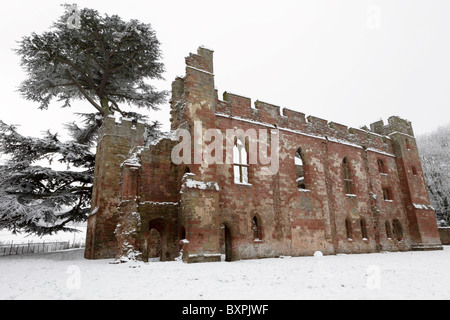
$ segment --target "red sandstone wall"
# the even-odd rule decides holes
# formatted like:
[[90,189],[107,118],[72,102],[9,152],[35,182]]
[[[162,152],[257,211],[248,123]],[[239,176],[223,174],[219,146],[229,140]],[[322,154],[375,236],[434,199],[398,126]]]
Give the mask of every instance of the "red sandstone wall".
[[171,153],[172,149],[176,144],[176,142],[166,139],[157,145],[144,150],[140,155],[141,159],[140,184],[140,202],[179,202],[180,200],[181,178],[178,171],[184,169],[173,164],[171,160]]
[[439,232],[442,244],[445,245],[450,245],[450,228],[439,228]]
[[[402,190],[400,185],[395,158],[390,156],[374,152],[368,152],[369,182],[372,186],[372,191],[376,196],[376,209],[379,210],[379,215],[376,220],[377,224],[373,225],[374,230],[376,228],[379,233],[379,241],[381,246],[381,250],[395,251],[400,250],[406,250],[411,248],[411,242],[408,233],[408,223],[406,214],[404,211],[401,194]],[[398,219],[403,227],[403,232],[405,235],[404,240],[400,242],[392,235],[388,238],[386,227],[386,221],[392,227],[393,219]],[[393,197],[393,201],[385,201],[383,197],[383,188],[390,188]],[[385,169],[385,174],[380,173],[377,164],[378,159],[383,161]]]
[[[285,194],[314,203],[312,211],[316,213],[323,212],[319,224],[329,244],[334,244],[335,252],[371,252],[377,250],[409,250],[412,245],[439,246],[439,242],[434,212],[431,208],[419,157],[417,152],[411,124],[404,120],[394,117],[390,118],[388,126],[378,122],[374,127],[378,133],[365,130],[351,128],[314,117],[306,117],[301,113],[285,109],[280,115],[280,107],[257,101],[253,109],[249,98],[225,92],[223,101],[217,101],[217,122],[220,129],[237,128],[245,130],[252,128],[257,129],[279,128],[282,136],[281,154],[282,162],[279,174],[274,178],[281,191],[281,195],[274,195],[271,187],[265,189],[262,181],[256,181],[258,191],[254,196],[250,190],[237,191],[235,195],[260,198],[272,198],[265,208],[255,207],[247,208],[247,216],[253,215],[248,211],[272,212],[275,204],[273,198],[282,198]],[[293,156],[298,147],[302,147],[309,159],[309,178],[314,184],[309,193],[296,196],[295,183],[285,184],[294,177]],[[351,164],[356,196],[345,196],[341,165],[343,157],[348,157]],[[289,217],[292,234],[285,239],[294,243],[296,232],[300,227],[295,223],[305,218],[305,212],[284,208],[286,202],[281,201],[282,217]],[[221,170],[227,173],[224,184],[226,190],[244,189],[242,186],[233,186],[231,167]],[[401,224],[401,236],[396,237],[387,234],[386,223],[392,226],[395,219]],[[348,241],[344,226],[346,217],[351,219],[355,235],[353,241]],[[362,238],[360,223],[360,218],[366,221],[369,234],[368,240],[355,241]],[[241,219],[239,230],[247,230],[250,219],[248,216],[244,224]],[[221,204],[225,212],[231,211],[227,207],[239,207],[234,201],[230,204]],[[383,188],[388,188],[392,197],[386,201],[383,197]],[[380,173],[377,161],[382,159],[386,172]],[[301,250],[302,244],[290,245],[292,251]],[[297,243],[309,241],[307,231]],[[396,141],[407,137],[409,141],[408,149],[405,143]],[[395,135],[395,144],[391,137],[382,135],[391,133]],[[302,222],[300,228],[307,228],[308,223]],[[254,167],[251,172],[257,173],[260,168]],[[412,174],[412,167],[416,170],[417,174]],[[311,241],[316,244],[321,241]],[[286,248],[285,242],[281,247]]]
[[[407,224],[400,197],[396,196],[392,202],[383,201],[382,186],[389,185],[395,195],[400,191],[395,159],[391,156],[369,151],[366,165],[362,148],[290,132],[281,132],[280,141],[280,169],[278,175],[271,177],[263,177],[258,174],[261,168],[253,165],[250,170],[250,182],[254,186],[236,185],[233,180],[232,166],[223,165],[219,171],[219,179],[221,190],[221,201],[222,219],[234,228],[237,246],[241,248],[242,256],[254,254],[265,256],[285,254],[296,255],[307,255],[319,250],[329,253],[338,252],[374,252],[379,242],[387,249],[398,250],[408,248],[406,243],[398,243],[387,239],[386,233],[378,230],[378,226],[373,223],[369,193],[373,190],[377,197],[380,214],[379,221],[399,219],[406,229]],[[306,163],[307,181],[309,192],[299,191],[295,182],[294,156],[299,146],[304,150]],[[353,169],[356,197],[346,196],[344,191],[341,164],[344,157],[349,157]],[[252,128],[265,129],[263,125],[218,116],[218,128],[224,129],[237,127],[245,130]],[[253,244],[251,236],[251,219],[256,214],[261,215],[264,231],[264,243]],[[354,240],[349,242],[346,235],[345,220],[348,216],[352,219],[354,227]],[[358,220],[362,218],[366,219],[369,237],[363,241]],[[382,176],[378,171],[377,162],[378,158],[383,158],[388,174]]]

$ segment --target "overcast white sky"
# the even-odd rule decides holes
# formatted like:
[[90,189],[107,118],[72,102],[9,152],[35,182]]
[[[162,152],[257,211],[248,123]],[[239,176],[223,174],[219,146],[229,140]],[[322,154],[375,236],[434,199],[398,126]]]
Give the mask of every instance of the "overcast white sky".
[[[158,83],[159,88],[168,90],[175,77],[184,75],[184,57],[201,45],[214,49],[216,84],[220,96],[225,90],[291,109],[357,128],[395,114],[412,121],[416,134],[425,133],[450,122],[450,0],[283,0],[275,1],[231,0],[223,1],[201,0],[93,1],[76,1],[79,7],[95,8],[102,13],[117,14],[127,20],[134,18],[152,24],[162,45],[166,69],[165,82]],[[65,1],[35,1],[15,0],[2,3],[2,13],[0,17],[1,39],[0,58],[2,69],[0,73],[1,109],[0,119],[7,123],[21,124],[20,132],[27,135],[38,136],[40,132],[49,128],[54,132],[62,131],[61,123],[73,120],[73,112],[93,111],[87,102],[74,104],[75,108],[62,110],[56,103],[48,111],[38,111],[37,104],[25,100],[15,91],[25,76],[13,51],[21,37],[35,32],[40,33],[48,28],[65,10],[59,5]],[[168,131],[169,107],[166,103],[160,112],[150,114],[154,119],[158,118]]]

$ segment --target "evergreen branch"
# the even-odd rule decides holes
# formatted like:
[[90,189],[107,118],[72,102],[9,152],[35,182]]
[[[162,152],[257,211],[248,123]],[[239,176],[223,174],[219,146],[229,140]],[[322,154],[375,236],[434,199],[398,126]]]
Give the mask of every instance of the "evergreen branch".
[[[87,72],[82,69],[75,64],[70,61],[58,56],[57,55],[56,59],[61,62],[71,67],[75,70],[79,72],[85,79],[89,84],[90,88],[93,90],[97,89],[96,88],[95,84],[93,83]],[[78,83],[76,80],[72,80],[77,84]],[[73,77],[70,78],[73,79]]]
[[134,60],[134,56],[138,53],[143,51],[142,49],[140,50],[134,51],[131,55],[129,59],[125,63],[118,67],[114,68],[109,71],[112,73],[114,73],[121,70],[125,67],[132,63],[133,62],[138,63]]

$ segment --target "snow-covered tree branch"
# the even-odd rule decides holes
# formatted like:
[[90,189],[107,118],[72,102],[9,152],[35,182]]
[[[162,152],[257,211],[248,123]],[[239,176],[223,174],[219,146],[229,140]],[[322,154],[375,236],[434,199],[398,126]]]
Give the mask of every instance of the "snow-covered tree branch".
[[[165,101],[167,95],[166,91],[157,91],[148,81],[161,78],[165,66],[159,61],[161,57],[160,44],[150,24],[142,23],[137,20],[124,21],[116,15],[101,15],[95,10],[86,8],[77,11],[80,20],[76,28],[69,27],[68,22],[74,12],[68,11],[57,20],[49,31],[23,37],[16,52],[21,57],[21,64],[28,76],[18,89],[23,97],[39,104],[39,108],[45,110],[54,101],[62,103],[61,107],[70,107],[73,100],[85,101],[94,108],[92,113],[80,114],[82,121],[66,124],[66,128],[72,136],[72,140],[67,142],[60,141],[57,134],[47,131],[42,138],[25,137],[18,133],[17,129],[0,121],[0,154],[7,155],[8,161],[0,166],[0,229],[5,228],[17,232],[22,231],[41,235],[69,229],[66,224],[86,220],[90,210],[90,206],[95,158],[94,148],[97,133],[105,117],[116,112],[123,116],[147,122],[148,140],[158,136],[159,123],[139,113],[123,111],[121,104],[157,111],[159,105]],[[52,165],[56,160],[66,166],[67,170],[55,170]]]
[[72,100],[87,100],[103,117],[113,112],[123,113],[118,104],[125,103],[139,107],[154,110],[165,100],[167,93],[158,91],[146,81],[153,79],[161,79],[165,68],[160,61],[161,53],[159,48],[160,44],[151,25],[132,20],[127,22],[115,15],[101,15],[95,10],[85,8],[79,11],[80,23],[78,28],[67,28],[67,22],[72,12],[65,13],[53,26],[52,30],[39,35],[35,33],[22,39],[19,47],[16,51],[21,58],[21,63],[29,77],[21,84],[20,91],[25,98],[39,103],[41,109],[47,109],[53,99],[63,102],[63,107],[69,107]]
[[450,124],[438,129],[431,133],[418,137],[417,141],[421,157],[422,164],[431,202],[436,211],[438,221],[441,226],[450,226]]
[[[7,125],[0,121],[0,152],[8,156],[8,161],[0,167],[0,229],[5,228],[16,232],[21,231],[38,234],[47,234],[63,230],[72,230],[65,226],[71,222],[77,222],[84,221],[89,213],[95,156],[90,150],[88,145],[75,142],[61,142],[56,135],[46,132],[43,138],[35,138],[25,137],[19,134],[14,126]],[[39,165],[40,161],[51,163],[56,160],[67,166],[68,170],[60,171]]]

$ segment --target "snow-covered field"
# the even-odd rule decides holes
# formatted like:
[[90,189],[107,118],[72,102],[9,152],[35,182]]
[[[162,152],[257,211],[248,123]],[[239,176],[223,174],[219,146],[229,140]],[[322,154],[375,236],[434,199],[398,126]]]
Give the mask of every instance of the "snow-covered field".
[[112,260],[102,260],[92,261],[83,259],[83,250],[77,249],[69,251],[31,255],[0,257],[0,299],[112,299],[219,300],[286,300],[309,299],[450,299],[450,247],[446,246],[444,251],[392,253],[327,256],[320,258],[311,257],[270,259],[202,264],[185,264],[181,262],[155,262],[149,263],[111,264]]

